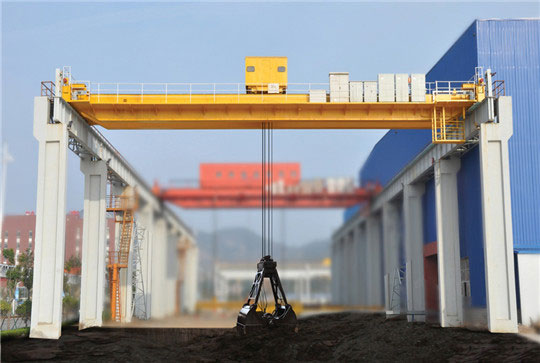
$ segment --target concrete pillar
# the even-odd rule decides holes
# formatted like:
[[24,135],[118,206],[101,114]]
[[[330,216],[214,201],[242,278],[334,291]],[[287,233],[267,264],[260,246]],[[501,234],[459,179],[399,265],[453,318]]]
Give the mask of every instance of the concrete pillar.
[[480,128],[480,158],[484,251],[488,326],[490,332],[517,332],[517,319],[516,296],[513,249],[512,220],[511,210],[508,141],[512,134],[512,106],[510,97],[501,97],[498,101],[498,123],[481,123]]
[[105,266],[106,250],[106,210],[107,166],[104,160],[93,161],[86,157],[81,159],[80,167],[85,179],[84,196],[84,216],[83,225],[82,248],[81,288],[80,301],[79,330],[95,326],[101,326],[104,301],[106,265]]
[[39,143],[35,239],[33,289],[30,338],[58,339],[61,333],[63,277],[65,244],[66,197],[66,177],[68,142],[68,133],[66,125],[61,123],[49,124],[50,106],[47,97],[35,97],[34,102],[34,121],[33,134]]
[[442,327],[460,326],[463,321],[463,310],[461,294],[461,277],[458,210],[457,177],[457,173],[460,167],[460,158],[440,159],[435,164],[436,213],[437,229],[438,272],[439,286],[440,322]]
[[165,254],[166,252],[166,269],[165,273],[166,285],[166,315],[174,315],[176,311],[177,291],[176,287],[178,279],[178,255],[177,248],[180,232],[175,229],[172,225],[169,225],[167,231],[167,244]]
[[147,203],[146,205],[142,207],[138,213],[138,221],[145,230],[145,240],[144,247],[141,251],[141,271],[145,292],[145,297],[146,313],[148,318],[152,317],[151,313],[152,295],[152,258],[153,248],[154,226],[154,214],[153,207]]
[[387,314],[399,314],[399,308],[400,304],[399,297],[393,295],[394,288],[398,289],[399,287],[393,285],[398,284],[395,280],[396,274],[396,269],[399,269],[400,265],[399,256],[399,247],[400,227],[399,214],[395,203],[388,202],[383,205],[383,215],[382,219],[383,225],[384,268],[385,280],[385,307]]
[[337,274],[338,254],[337,244],[339,240],[335,237],[332,242],[331,249],[331,300],[333,304],[338,304],[338,293],[339,289],[338,288],[339,280]]
[[187,249],[186,254],[186,263],[185,278],[183,296],[183,306],[184,310],[188,313],[193,313],[195,312],[198,295],[198,249],[195,243],[191,240],[191,246]]
[[167,238],[166,223],[162,216],[158,216],[154,222],[154,235],[152,259],[152,273],[151,278],[152,282],[151,301],[151,314],[152,318],[162,318],[166,316],[166,300],[167,296],[165,276],[166,277],[165,271],[167,259],[166,256]]
[[354,305],[355,290],[354,282],[356,278],[354,273],[355,269],[355,232],[353,228],[347,235],[345,245],[345,275],[346,285],[345,289],[346,295],[346,305]]
[[339,271],[338,273],[339,279],[339,294],[338,292],[339,300],[339,305],[345,305],[347,300],[347,294],[346,290],[348,287],[346,281],[346,275],[345,271],[346,267],[346,248],[345,237],[341,237],[339,244],[339,263],[338,267]]
[[[410,184],[404,186],[403,195],[404,238],[405,244],[406,268],[407,310],[414,313],[425,312],[425,294],[424,279],[423,246],[423,221],[422,198],[425,189],[424,184]],[[425,315],[412,315],[408,314],[408,321],[425,321]]]
[[367,247],[367,256],[369,256],[367,263],[367,280],[368,284],[367,289],[367,297],[368,305],[378,307],[383,305],[383,275],[382,271],[383,259],[381,247],[382,241],[380,223],[380,216],[376,215],[372,215],[367,218],[366,225]]
[[354,266],[355,266],[353,282],[356,287],[355,304],[363,306],[368,305],[367,298],[367,253],[366,232],[365,223],[363,222],[356,227],[355,240],[355,261]]

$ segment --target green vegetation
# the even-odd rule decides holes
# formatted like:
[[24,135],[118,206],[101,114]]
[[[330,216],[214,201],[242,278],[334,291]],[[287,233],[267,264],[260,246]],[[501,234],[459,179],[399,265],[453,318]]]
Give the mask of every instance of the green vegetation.
[[28,337],[29,335],[30,328],[25,328],[15,329],[11,330],[1,331],[1,340],[4,341],[10,339],[22,337]]

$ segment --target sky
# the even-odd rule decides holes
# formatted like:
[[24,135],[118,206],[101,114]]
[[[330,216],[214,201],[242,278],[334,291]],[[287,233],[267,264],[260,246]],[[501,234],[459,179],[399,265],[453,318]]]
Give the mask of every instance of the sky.
[[[538,3],[497,2],[465,3],[282,3],[145,3],[51,3],[1,2],[2,136],[14,160],[7,168],[5,214],[18,214],[35,210],[38,145],[32,134],[33,98],[39,95],[41,81],[54,79],[54,69],[70,65],[74,78],[102,82],[244,82],[244,56],[288,56],[288,82],[328,82],[328,72],[349,71],[351,80],[376,80],[378,73],[426,73],[471,23],[474,19],[536,17],[540,16]],[[202,162],[256,162],[260,160],[260,134],[256,131],[190,131],[176,130],[156,131],[100,130],[148,182],[198,178],[198,165]],[[385,130],[320,130],[304,131],[281,130],[274,133],[274,161],[300,161],[304,178],[346,176],[357,177],[359,169]],[[286,210],[284,219],[276,212],[276,234],[280,240],[284,231],[287,244],[297,245],[330,237],[343,220],[343,209],[324,210]],[[260,231],[260,210],[194,211],[175,209],[195,231],[211,231],[215,220],[218,228],[244,227]],[[84,182],[78,158],[69,152],[67,210],[82,210]],[[285,230],[279,223],[285,219]]]

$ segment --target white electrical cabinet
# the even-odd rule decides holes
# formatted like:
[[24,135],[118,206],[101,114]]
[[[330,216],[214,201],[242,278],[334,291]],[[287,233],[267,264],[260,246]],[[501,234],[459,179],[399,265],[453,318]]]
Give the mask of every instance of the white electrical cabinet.
[[349,102],[349,72],[332,72],[329,74],[330,86],[330,102]]
[[378,98],[379,102],[395,102],[395,78],[394,74],[378,74],[378,90],[379,96]]
[[395,74],[395,95],[396,99],[394,99],[398,102],[407,102],[409,101],[409,97],[408,78],[409,80],[408,74]]
[[364,84],[364,82],[360,81],[350,81],[349,86],[350,84],[350,102],[363,102]]
[[426,89],[425,74],[411,74],[411,102],[425,102]]
[[377,81],[365,81],[363,82],[364,90],[364,102],[377,102]]
[[326,90],[310,90],[309,93],[309,102],[312,103],[324,103],[327,101],[327,97]]

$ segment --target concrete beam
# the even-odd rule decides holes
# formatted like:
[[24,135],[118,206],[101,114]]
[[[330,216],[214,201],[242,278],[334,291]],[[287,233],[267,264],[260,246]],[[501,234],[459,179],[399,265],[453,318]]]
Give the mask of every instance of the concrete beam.
[[105,263],[106,253],[106,198],[107,166],[104,161],[93,161],[89,157],[81,158],[81,170],[84,175],[85,182],[84,195],[84,213],[82,247],[81,290],[80,301],[79,330],[95,326],[101,326],[104,300],[105,278],[106,268]]
[[66,180],[68,140],[68,132],[65,124],[57,123],[49,123],[50,105],[47,97],[36,97],[34,101],[34,120],[33,133],[39,144],[37,190],[34,274],[33,281],[33,302],[32,306],[30,338],[58,339],[61,333],[62,315],[62,300],[65,242],[66,198]]
[[[405,244],[406,270],[407,304],[407,311],[416,313],[425,311],[425,300],[423,250],[423,215],[422,198],[425,189],[424,184],[409,184],[404,186],[403,195],[404,240]],[[424,321],[426,316],[408,314],[407,321]]]
[[463,309],[461,295],[461,269],[459,235],[458,201],[457,188],[457,173],[460,168],[460,159],[456,158],[438,160],[435,164],[436,213],[437,227],[438,268],[439,284],[440,322],[442,327],[460,326],[463,322]]
[[498,123],[484,123],[480,125],[480,160],[484,249],[488,327],[491,332],[517,332],[517,316],[514,267],[512,226],[508,146],[508,141],[512,134],[512,110],[511,97],[500,97],[498,101]]

